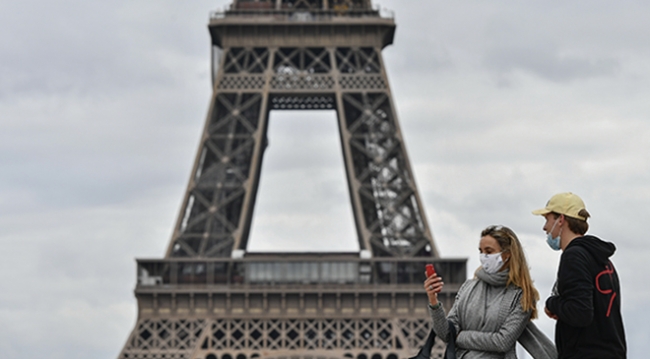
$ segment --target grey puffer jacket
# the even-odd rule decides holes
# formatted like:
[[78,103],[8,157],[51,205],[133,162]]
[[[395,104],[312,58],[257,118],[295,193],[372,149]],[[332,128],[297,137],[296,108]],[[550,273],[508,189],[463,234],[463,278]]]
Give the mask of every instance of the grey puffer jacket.
[[[477,273],[477,278],[467,280],[460,288],[455,301],[447,317],[443,308],[429,309],[436,335],[444,341],[448,340],[448,331],[447,320],[451,321],[454,325],[458,334],[456,339],[457,353],[457,359],[487,358],[494,359],[510,359],[517,358],[515,348],[517,341],[525,330],[530,333],[531,326],[535,329],[530,320],[531,311],[523,311],[520,303],[523,289],[512,285],[506,286],[508,271],[488,274],[481,268]],[[540,353],[531,352],[534,358],[549,358],[556,357],[555,350],[551,341],[544,337],[543,345],[532,350]],[[522,343],[530,353],[528,345]],[[530,337],[524,334],[524,338]]]

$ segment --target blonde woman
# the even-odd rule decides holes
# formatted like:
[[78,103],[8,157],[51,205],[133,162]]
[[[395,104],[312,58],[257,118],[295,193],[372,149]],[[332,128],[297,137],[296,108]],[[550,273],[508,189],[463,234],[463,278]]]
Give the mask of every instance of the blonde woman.
[[[537,317],[536,304],[539,298],[538,292],[533,285],[524,253],[516,234],[509,228],[502,226],[490,226],[481,232],[479,247],[481,266],[476,272],[474,278],[466,281],[459,290],[453,306],[447,316],[437,297],[443,287],[442,279],[435,274],[425,280],[424,284],[429,300],[429,310],[433,323],[433,328],[437,336],[446,342],[449,334],[448,319],[456,328],[456,354],[459,359],[481,358],[508,359],[517,357],[515,349],[517,341],[527,328],[531,320]],[[537,346],[525,346],[534,358],[552,358],[557,356],[552,342],[535,328],[534,336],[543,336],[535,339]]]

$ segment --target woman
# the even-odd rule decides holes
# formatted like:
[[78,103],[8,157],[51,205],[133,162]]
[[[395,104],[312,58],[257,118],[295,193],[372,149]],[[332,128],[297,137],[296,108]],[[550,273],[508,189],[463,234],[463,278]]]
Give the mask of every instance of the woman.
[[[475,273],[475,278],[467,280],[459,290],[454,304],[447,316],[437,297],[443,287],[442,279],[435,274],[425,280],[424,286],[429,298],[429,310],[433,323],[433,328],[437,336],[445,341],[449,340],[447,319],[456,327],[456,351],[458,359],[483,358],[496,358],[503,359],[516,358],[515,346],[518,339],[532,319],[537,317],[536,303],[539,298],[539,294],[533,285],[522,247],[515,233],[509,228],[502,226],[491,226],[482,231],[479,246],[481,266]],[[545,338],[543,347],[534,348],[531,353],[534,358],[553,357],[554,349],[549,339]],[[542,334],[537,330],[536,335]]]

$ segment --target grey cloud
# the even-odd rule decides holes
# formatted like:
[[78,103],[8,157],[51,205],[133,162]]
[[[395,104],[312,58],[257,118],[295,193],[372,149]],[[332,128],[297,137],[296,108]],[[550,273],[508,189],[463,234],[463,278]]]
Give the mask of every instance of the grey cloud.
[[[136,153],[132,156],[107,152],[100,149],[71,149],[68,153],[61,145],[58,153],[44,152],[37,149],[26,149],[27,153],[20,153],[14,156],[2,156],[3,174],[0,183],[4,188],[9,188],[13,191],[23,191],[30,194],[39,205],[51,208],[114,203],[119,203],[158,186],[167,186],[185,181],[188,176],[192,155],[190,151],[184,150],[185,156],[181,156],[170,148],[165,162],[159,156],[161,149],[156,156],[143,152]],[[187,168],[186,173],[181,173],[180,168]],[[7,208],[8,212],[17,210]],[[181,196],[180,189],[176,195]],[[154,162],[160,165],[151,166]]]
[[[99,94],[146,86],[170,86],[179,80],[174,73],[173,62],[186,61],[190,64],[192,57],[202,61],[209,53],[209,47],[200,41],[208,38],[206,27],[189,29],[174,19],[180,17],[190,18],[191,12],[174,13],[171,8],[147,7],[129,2],[116,2],[109,4],[101,2],[84,2],[69,0],[46,5],[23,2],[12,3],[3,10],[5,26],[11,30],[0,37],[5,44],[0,51],[0,73],[4,76],[0,88],[0,100],[9,95],[70,92]],[[171,42],[176,44],[174,53],[162,44]],[[195,70],[186,65],[179,68],[182,72]],[[164,26],[151,26],[154,22],[159,24],[162,19],[167,20]],[[203,16],[207,24],[207,13]],[[27,34],[20,37],[14,34]]]
[[328,168],[343,168],[343,162],[337,118],[335,111],[272,111],[269,120],[267,137],[268,141],[263,164],[264,171],[283,171],[301,169],[306,170]]
[[584,57],[568,56],[561,56],[555,51],[529,47],[530,48],[493,48],[488,50],[484,58],[485,66],[495,71],[501,76],[510,75],[517,70],[527,71],[551,81],[560,82],[568,82],[573,80],[604,76],[612,76],[617,74],[621,67],[620,61],[613,58],[593,59]]

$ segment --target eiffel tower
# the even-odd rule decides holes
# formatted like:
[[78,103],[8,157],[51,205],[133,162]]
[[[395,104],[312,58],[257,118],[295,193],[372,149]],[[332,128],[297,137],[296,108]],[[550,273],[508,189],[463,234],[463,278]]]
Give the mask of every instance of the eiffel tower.
[[[396,25],[392,17],[383,17],[368,0],[234,0],[227,11],[210,13],[209,29],[212,41],[213,95],[191,176],[165,257],[161,259],[138,259],[135,294],[138,305],[138,319],[118,359],[346,359],[398,359],[414,355],[428,334],[427,299],[422,287],[425,264],[433,263],[447,285],[439,297],[448,310],[466,276],[466,259],[441,259],[427,223],[395,111],[381,50],[393,42]],[[271,110],[297,110],[336,110],[346,175],[360,251],[351,253],[253,253],[247,249]],[[437,342],[433,357],[441,357],[443,342]]]

